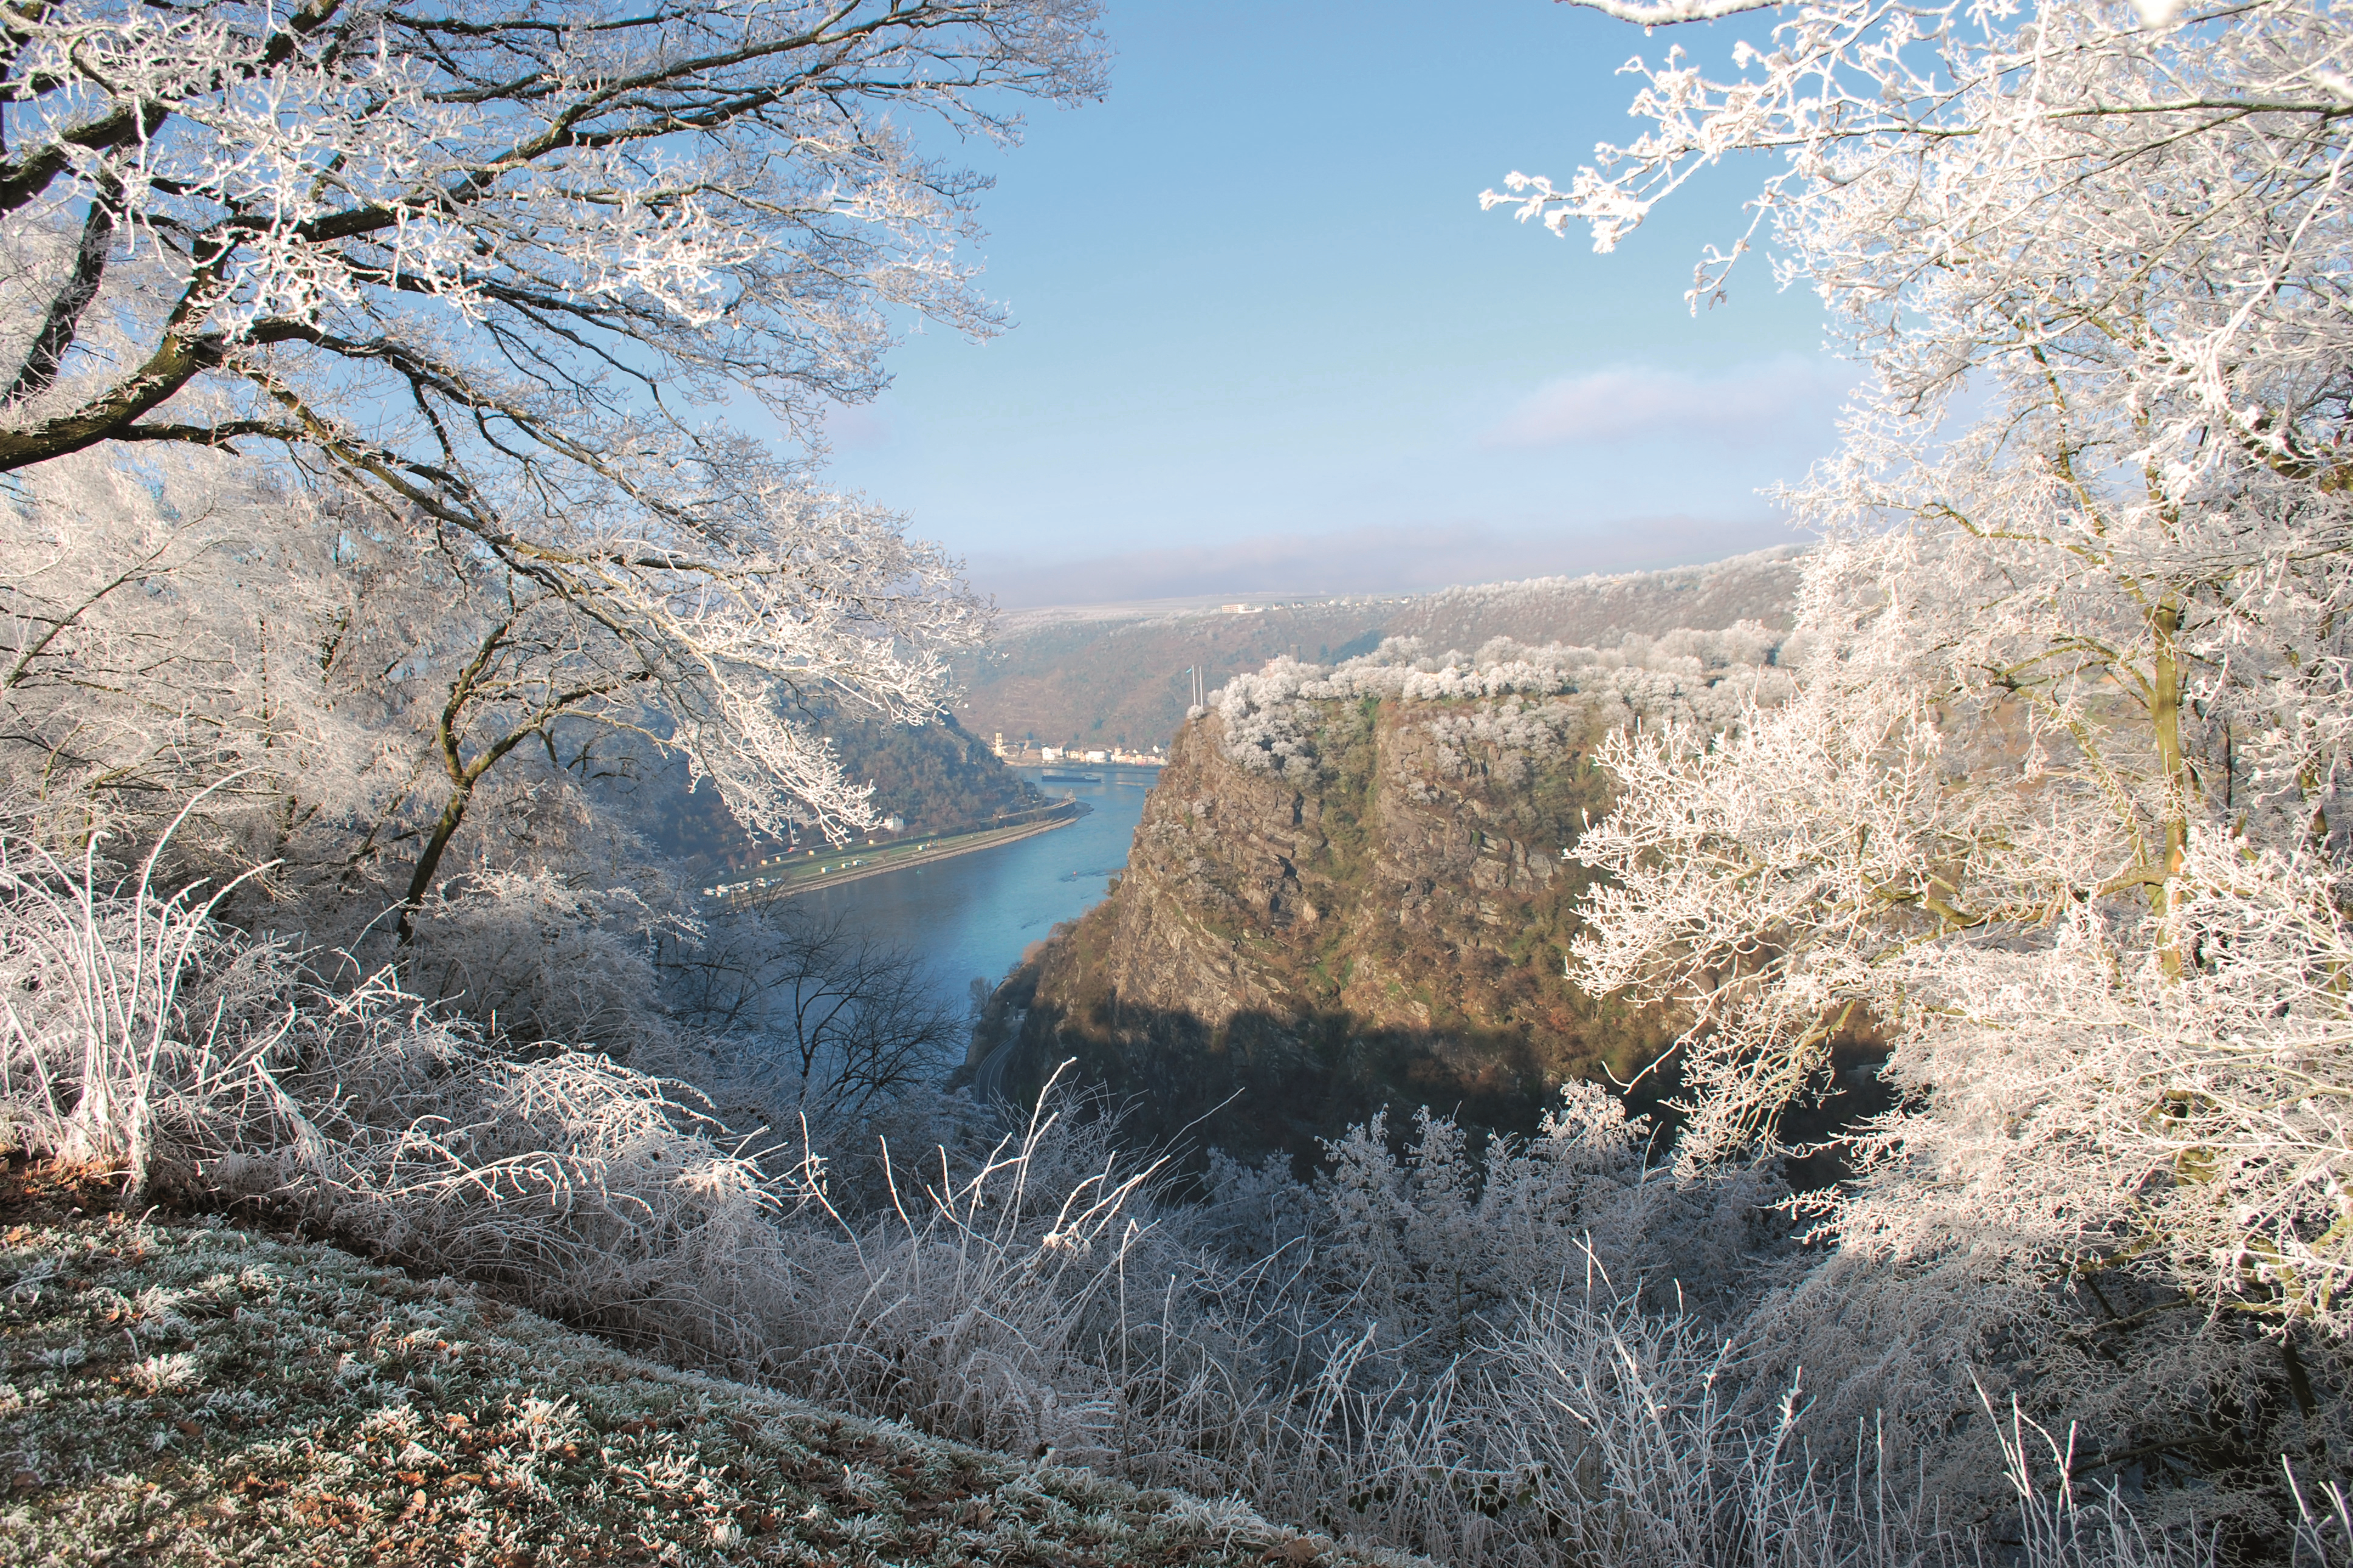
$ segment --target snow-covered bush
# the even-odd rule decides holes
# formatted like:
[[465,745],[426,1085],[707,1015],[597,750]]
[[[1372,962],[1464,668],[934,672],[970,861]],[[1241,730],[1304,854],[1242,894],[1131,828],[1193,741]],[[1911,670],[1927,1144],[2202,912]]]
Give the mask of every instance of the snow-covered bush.
[[1392,1150],[1386,1123],[1377,1120],[1333,1142],[1315,1198],[1316,1272],[1335,1300],[1345,1297],[1386,1345],[1417,1344],[1416,1360],[1444,1362],[1499,1329],[1566,1278],[1600,1278],[1629,1297],[1736,1314],[1746,1310],[1774,1278],[1787,1233],[1770,1213],[1782,1190],[1770,1172],[1758,1169],[1680,1183],[1654,1159],[1657,1130],[1627,1118],[1621,1101],[1594,1085],[1572,1083],[1531,1140],[1497,1136],[1477,1150],[1455,1121],[1423,1109],[1401,1153]]
[[[1736,719],[1747,700],[1774,700],[1788,684],[1773,667],[1782,638],[1757,622],[1744,621],[1723,630],[1676,630],[1655,638],[1634,633],[1607,650],[1556,643],[1535,647],[1497,637],[1472,654],[1432,655],[1419,638],[1388,637],[1374,652],[1331,666],[1307,665],[1281,657],[1254,673],[1238,675],[1212,695],[1210,709],[1219,714],[1227,754],[1243,765],[1305,783],[1316,774],[1315,732],[1324,719],[1324,704],[1375,699],[1405,703],[1485,703],[1460,721],[1442,716],[1437,722],[1469,722],[1469,733],[1511,752],[1552,751],[1564,733],[1578,733],[1597,721],[1609,729],[1633,721],[1681,718],[1717,725]],[[1546,701],[1574,695],[1577,702]]]

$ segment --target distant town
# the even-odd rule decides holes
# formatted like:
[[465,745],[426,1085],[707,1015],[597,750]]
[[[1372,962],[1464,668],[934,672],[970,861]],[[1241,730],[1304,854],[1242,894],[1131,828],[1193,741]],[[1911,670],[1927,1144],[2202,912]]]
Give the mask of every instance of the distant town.
[[1155,745],[1148,751],[1131,751],[1119,747],[1091,749],[1035,744],[1022,740],[1008,744],[1003,732],[995,733],[992,749],[996,756],[1011,767],[1041,766],[1059,764],[1098,764],[1154,767],[1164,766],[1167,760],[1164,749]]

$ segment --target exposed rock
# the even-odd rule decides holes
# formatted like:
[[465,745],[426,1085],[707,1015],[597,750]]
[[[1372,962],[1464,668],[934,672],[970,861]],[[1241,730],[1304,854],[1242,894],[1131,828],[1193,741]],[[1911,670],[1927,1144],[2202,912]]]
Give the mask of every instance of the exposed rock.
[[1392,1101],[1438,1104],[1493,1125],[1524,1126],[1561,1079],[1646,1061],[1665,1031],[1579,994],[1563,971],[1586,870],[1562,858],[1588,811],[1607,804],[1591,749],[1629,710],[1574,694],[1428,702],[1367,700],[1316,705],[1313,770],[1255,768],[1229,752],[1222,718],[1213,710],[1186,724],[1140,824],[1125,872],[1110,898],[1027,965],[1017,988],[1035,988],[1022,1037],[1030,1081],[1067,1057],[1123,1098],[1149,1131],[1169,1135],[1241,1089],[1206,1133],[1226,1147],[1312,1149],[1313,1141]]

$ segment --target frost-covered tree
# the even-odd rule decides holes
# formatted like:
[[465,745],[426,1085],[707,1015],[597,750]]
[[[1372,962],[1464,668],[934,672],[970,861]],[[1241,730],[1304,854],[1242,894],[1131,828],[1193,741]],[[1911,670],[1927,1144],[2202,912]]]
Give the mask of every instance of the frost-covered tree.
[[944,684],[943,652],[970,638],[977,615],[938,552],[907,542],[896,518],[817,489],[807,468],[708,417],[726,399],[746,395],[813,452],[822,406],[873,394],[897,313],[985,333],[997,324],[959,256],[978,181],[931,162],[911,140],[910,119],[934,116],[962,133],[1011,137],[1019,99],[1069,100],[1095,91],[1097,47],[1088,0],[854,0],[849,4],[604,5],[143,5],[81,0],[10,13],[0,60],[0,468],[26,477],[82,453],[224,447],[346,496],[348,544],[401,572],[449,612],[417,624],[404,677],[437,689],[429,774],[439,815],[417,855],[410,900],[420,897],[485,771],[571,721],[638,726],[649,742],[680,749],[753,821],[860,822],[863,797],[786,710],[797,693],[823,689],[902,717],[928,716]]
[[[1979,1387],[2082,1428],[2084,1475],[2193,1481],[2181,1510],[2274,1541],[2285,1526],[2279,1460],[2342,1468],[2353,1259],[2353,1018],[2344,992],[2353,884],[2342,805],[2353,717],[2353,512],[2344,447],[2353,389],[2353,247],[2344,177],[2353,161],[2353,31],[2328,4],[1889,5],[1834,0],[1760,21],[1719,78],[1677,49],[1637,71],[1648,132],[1561,185],[1517,175],[1485,198],[1610,246],[1698,168],[1745,152],[1774,158],[1746,237],[1702,258],[1691,300],[1717,299],[1752,240],[1770,239],[1778,277],[1819,292],[1835,346],[1871,370],[1833,457],[1783,499],[1824,540],[1805,563],[1788,700],[1715,732],[1672,727],[1612,742],[1620,803],[1578,847],[1605,874],[1571,963],[1581,981],[1683,1009],[1683,1172],[1770,1147],[1781,1113],[1825,1088],[1836,1041],[1882,1039],[1897,1108],[1852,1136],[1856,1179],[1811,1200],[1835,1248],[1755,1320],[1761,1360],[1807,1371],[1819,1422],[1877,1419],[1947,1496],[1981,1489],[1994,1448],[1968,1412]],[[1761,6],[1602,5],[1644,23],[1698,19]]]
[[[2353,388],[2353,241],[2346,200],[2353,29],[2327,4],[1885,7],[1857,0],[1790,12],[1719,81],[1676,51],[1641,72],[1650,132],[1562,187],[1518,175],[1489,197],[1561,228],[1582,218],[1605,249],[1696,167],[1745,150],[1782,154],[1757,205],[1783,278],[1820,291],[1839,344],[1874,372],[1837,456],[1787,498],[1828,539],[1806,567],[1798,695],[1725,733],[1659,732],[1617,744],[1623,802],[1579,851],[1610,874],[1576,960],[1588,984],[1672,998],[1687,1007],[1688,1162],[1745,1147],[1820,1079],[1834,1037],[1865,1021],[1886,1032],[1904,1106],[1868,1135],[1871,1175],[1832,1206],[1848,1246],[1892,1258],[1998,1257],[2023,1284],[2131,1267],[2226,1311],[2342,1333],[2353,1279],[2353,1023],[2345,1002],[2345,784],[2353,523],[2343,442]],[[1746,240],[1703,261],[1694,300],[1718,292]],[[1650,23],[1746,7],[1604,7]]]
[[786,1109],[833,1123],[874,1111],[896,1096],[944,1077],[969,1039],[967,1019],[934,994],[919,954],[874,939],[833,918],[799,914],[787,906],[754,909],[708,921],[698,942],[666,946],[659,958],[673,1014],[703,1037],[746,1044],[720,1057],[694,1079],[715,1095],[758,1105],[769,1124],[783,1125]]

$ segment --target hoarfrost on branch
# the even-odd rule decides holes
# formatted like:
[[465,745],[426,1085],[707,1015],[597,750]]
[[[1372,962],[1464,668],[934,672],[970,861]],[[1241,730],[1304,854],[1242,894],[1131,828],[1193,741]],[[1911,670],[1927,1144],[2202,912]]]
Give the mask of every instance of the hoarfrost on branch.
[[[2013,1286],[2154,1269],[2215,1307],[2341,1334],[2353,1278],[2353,1035],[2341,986],[2347,951],[2353,507],[2345,443],[2353,387],[2353,241],[2347,213],[2353,40],[2337,8],[2298,1],[2143,12],[2120,5],[1888,6],[1837,0],[1777,15],[1717,79],[1679,47],[1637,71],[1647,132],[1563,186],[1518,175],[1485,198],[1610,247],[1697,168],[1740,152],[1778,157],[1753,208],[1780,277],[1820,291],[1838,345],[1873,371],[1835,455],[1783,499],[1824,541],[1804,564],[1793,697],[1720,734],[1682,724],[1610,742],[1621,803],[1577,850],[1604,873],[1572,964],[1585,984],[1684,1007],[1685,1169],[1755,1146],[1786,1108],[1824,1087],[1835,1043],[1879,1031],[1901,1104],[1863,1134],[1864,1178],[1819,1203],[1850,1248],[1924,1267],[2000,1249]],[[1716,296],[1748,238],[1702,259],[1692,299]]]

